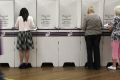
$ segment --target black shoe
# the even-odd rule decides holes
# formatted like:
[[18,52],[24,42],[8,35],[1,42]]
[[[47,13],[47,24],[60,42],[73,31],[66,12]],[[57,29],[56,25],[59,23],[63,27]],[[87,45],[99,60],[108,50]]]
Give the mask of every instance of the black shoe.
[[85,68],[88,69],[93,69],[93,65],[88,65],[87,61],[85,64]]
[[21,63],[23,64],[20,64],[19,69],[25,69],[26,68],[26,64],[25,63]]
[[88,68],[88,63],[86,61],[85,66],[85,68]]
[[32,67],[31,63],[26,63],[26,68],[32,68]]

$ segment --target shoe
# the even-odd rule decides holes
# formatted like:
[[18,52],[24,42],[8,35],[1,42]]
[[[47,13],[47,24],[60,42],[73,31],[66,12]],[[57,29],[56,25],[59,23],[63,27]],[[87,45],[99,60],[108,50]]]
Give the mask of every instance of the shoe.
[[116,70],[116,67],[113,66],[109,66],[108,69],[115,70]]
[[85,66],[85,68],[88,68],[88,63],[86,61]]
[[118,65],[117,68],[117,70],[120,70],[120,65]]
[[93,64],[92,65],[88,65],[88,62],[85,63],[85,68],[88,69],[93,69],[93,67],[94,69]]
[[20,64],[19,69],[25,69],[26,68],[26,64],[25,63],[21,63],[23,64]]
[[26,68],[32,68],[32,67],[31,63],[26,63],[25,67],[26,65]]
[[[106,66],[106,68],[113,65],[113,62],[108,62]],[[118,63],[116,63],[116,68],[118,65]]]

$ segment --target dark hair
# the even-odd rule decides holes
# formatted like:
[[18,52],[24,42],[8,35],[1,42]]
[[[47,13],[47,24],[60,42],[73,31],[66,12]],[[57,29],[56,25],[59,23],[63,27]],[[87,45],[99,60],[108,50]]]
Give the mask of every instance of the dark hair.
[[27,9],[26,8],[22,8],[20,11],[19,16],[22,16],[23,20],[23,21],[27,21],[27,19],[29,15],[29,13]]

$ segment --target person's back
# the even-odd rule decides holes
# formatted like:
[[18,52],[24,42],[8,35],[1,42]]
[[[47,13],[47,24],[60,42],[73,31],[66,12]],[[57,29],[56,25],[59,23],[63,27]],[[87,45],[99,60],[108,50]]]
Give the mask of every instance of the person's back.
[[101,30],[102,24],[101,20],[99,16],[95,14],[91,14],[93,15],[88,15],[86,18],[86,26],[85,35],[92,35],[101,34]]
[[87,49],[87,61],[85,65],[86,68],[91,69],[96,69],[96,70],[100,69],[101,64],[100,63],[100,51],[99,47],[101,36],[101,31],[102,23],[100,17],[94,13],[94,8],[93,7],[89,7],[88,10],[88,14],[84,20],[83,23],[84,21],[82,28],[85,32],[86,47]]
[[28,17],[27,21],[24,21],[22,17],[23,16],[19,16],[17,20],[18,23],[16,23],[16,27],[19,27],[19,31],[25,31],[30,30],[32,26],[34,26],[33,20],[32,16],[28,16]]

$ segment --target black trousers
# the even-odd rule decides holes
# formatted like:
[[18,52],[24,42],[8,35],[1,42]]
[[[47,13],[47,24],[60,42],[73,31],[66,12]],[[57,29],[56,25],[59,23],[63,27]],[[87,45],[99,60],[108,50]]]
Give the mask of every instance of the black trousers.
[[87,51],[87,64],[88,68],[97,68],[95,69],[100,68],[100,48],[99,47],[100,43],[101,35],[89,35],[85,36]]

